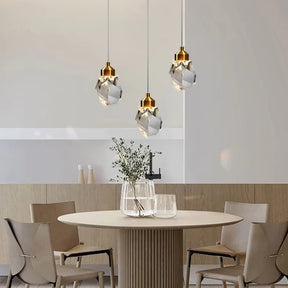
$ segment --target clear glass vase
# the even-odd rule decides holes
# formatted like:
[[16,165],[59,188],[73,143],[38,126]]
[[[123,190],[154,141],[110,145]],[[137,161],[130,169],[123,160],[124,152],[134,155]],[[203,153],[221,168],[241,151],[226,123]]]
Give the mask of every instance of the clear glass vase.
[[120,208],[121,212],[126,215],[134,217],[142,217],[149,216],[153,215],[155,206],[155,193],[154,182],[150,180],[142,180],[135,183],[127,182],[125,181],[122,185],[121,195]]
[[155,197],[155,207],[154,216],[160,218],[171,218],[176,216],[177,212],[176,200],[176,196],[172,194],[156,194]]

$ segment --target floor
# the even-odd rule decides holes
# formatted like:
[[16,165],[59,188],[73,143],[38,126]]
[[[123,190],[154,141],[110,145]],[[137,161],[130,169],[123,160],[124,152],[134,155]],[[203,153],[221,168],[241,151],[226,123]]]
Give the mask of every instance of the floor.
[[[97,281],[92,280],[88,280],[86,281],[81,283],[79,287],[88,288],[92,287],[95,288],[99,287]],[[24,288],[24,283],[22,283],[17,279],[16,278],[13,280],[12,287],[22,287]],[[7,277],[0,277],[0,288],[5,288],[6,284]],[[222,288],[222,286],[220,285],[204,285],[201,287],[206,288]],[[105,287],[110,287],[110,284],[109,277],[105,277]],[[271,286],[257,286],[257,288],[271,288]],[[288,288],[288,285],[280,285],[277,287],[284,288]],[[42,285],[38,287],[48,287],[51,288],[51,285]],[[65,287],[70,288],[72,287],[72,285],[68,285]],[[194,288],[196,286],[194,285],[190,285],[191,288],[193,287]],[[232,286],[228,285],[229,288],[234,286]],[[39,286],[29,286],[32,287],[37,287]],[[117,280],[116,278],[116,282],[117,284]]]

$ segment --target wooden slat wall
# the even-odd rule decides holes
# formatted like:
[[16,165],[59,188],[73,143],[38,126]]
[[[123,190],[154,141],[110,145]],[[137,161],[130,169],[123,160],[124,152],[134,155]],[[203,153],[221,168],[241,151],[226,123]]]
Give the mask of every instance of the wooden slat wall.
[[[94,184],[90,185],[70,184],[26,185],[4,184],[0,186],[0,218],[9,217],[17,220],[26,221],[30,221],[29,203],[47,203],[72,200],[76,201],[76,208],[78,212],[98,210],[110,210],[119,209],[120,202],[121,184]],[[288,221],[288,184],[217,184],[156,184],[156,193],[175,193],[177,200],[177,209],[223,211],[225,200],[254,203],[270,203],[270,208],[269,221]],[[80,228],[80,236],[81,240],[88,244],[102,247],[113,246],[115,253],[115,261],[117,264],[117,230],[103,229]],[[183,255],[185,255],[186,248],[207,245],[212,245],[220,239],[221,228],[211,228],[207,229],[202,229],[186,230],[184,233],[184,248]],[[6,251],[5,234],[2,221],[0,227],[0,264],[8,264],[8,259]],[[214,257],[195,255],[192,261],[196,264],[210,264],[218,262]],[[102,256],[89,257],[85,259],[84,263],[99,263],[103,264],[107,263],[106,257]]]
[[270,203],[268,221],[288,221],[288,184],[259,184],[255,186],[255,203]]

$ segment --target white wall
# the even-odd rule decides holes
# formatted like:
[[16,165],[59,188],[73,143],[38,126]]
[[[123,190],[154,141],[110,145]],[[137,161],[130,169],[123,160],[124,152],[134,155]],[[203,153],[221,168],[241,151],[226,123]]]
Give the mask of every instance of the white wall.
[[[110,54],[111,65],[115,68],[123,89],[123,99],[118,105],[103,107],[99,102],[94,88],[102,68],[106,63],[106,0],[100,0],[0,0],[0,9],[0,127],[8,128],[57,128],[74,127],[78,128],[129,127],[136,127],[135,116],[141,99],[145,97],[146,89],[146,0],[110,0],[110,8],[111,47]],[[178,50],[180,23],[179,14],[175,15],[175,11],[180,11],[180,1],[170,0],[159,0],[150,2],[151,52],[151,95],[156,101],[163,119],[163,128],[182,128],[182,98],[172,86],[168,73],[174,54]],[[178,104],[174,106],[175,96]]]
[[288,115],[287,111],[288,103],[287,93],[288,89],[288,0],[241,0],[193,1],[186,1],[186,45],[197,72],[197,84],[190,93],[186,93],[185,152],[186,182],[209,183],[288,183]]
[[[47,139],[53,138],[50,132],[39,132],[41,128],[69,128],[68,134],[74,138],[74,128],[84,128],[119,128],[136,128],[135,116],[141,99],[145,97],[146,89],[146,0],[110,0],[110,56],[111,64],[116,70],[123,89],[123,100],[117,105],[105,108],[100,104],[94,88],[101,69],[106,64],[106,0],[1,0],[0,5],[0,128],[24,128],[19,130],[0,131],[0,139],[11,139],[9,134],[21,139],[21,135],[26,135],[28,139],[36,138]],[[111,169],[112,156],[108,153],[109,141],[80,141],[4,141],[0,140],[0,183],[75,183],[77,179],[77,163],[95,165],[96,182],[107,182],[115,174]],[[173,0],[150,1],[150,20],[151,94],[159,108],[163,121],[163,135],[167,135],[167,128],[183,128],[183,104],[181,95],[173,88],[168,73],[174,53],[178,50],[180,22],[179,14],[175,15],[175,11],[180,11],[180,2]],[[159,137],[151,142],[152,147],[164,153],[155,163],[155,168],[162,167],[163,182],[183,182],[183,153],[181,137],[162,140],[159,132]],[[99,138],[93,133],[88,131],[88,138]],[[33,128],[30,136],[25,128]],[[122,137],[128,137],[124,132]],[[148,142],[143,138],[143,143]]]
[[[186,0],[186,46],[197,71],[197,85],[186,95],[185,116],[185,182],[210,183],[288,183],[288,118],[287,114],[288,68],[288,2],[284,0],[200,0]],[[100,71],[106,60],[106,44],[105,21],[106,1],[98,0],[41,0],[1,0],[0,8],[0,128],[135,128],[134,117],[141,98],[145,96],[146,76],[146,39],[145,0],[111,0],[111,62],[120,78],[123,88],[123,101],[114,107],[101,107],[93,89]],[[0,183],[63,183],[75,182],[76,165],[82,161],[84,165],[90,162],[100,168],[98,182],[107,182],[111,175],[109,155],[97,151],[108,151],[108,141],[0,141]],[[183,128],[182,94],[173,89],[168,74],[171,59],[179,47],[180,13],[180,1],[170,0],[151,1],[151,92],[160,109],[165,128]],[[181,182],[184,171],[182,167],[182,140],[154,140],[155,148],[165,152],[159,159],[165,182]]]
[[[78,171],[77,164],[83,164],[86,178],[88,172],[87,165],[92,164],[94,168],[95,180],[96,183],[109,183],[110,178],[114,178],[118,171],[112,168],[112,161],[116,158],[112,151],[108,150],[113,142],[105,140],[101,141],[57,140],[2,140],[0,143],[0,183],[77,183]],[[150,144],[152,151],[162,151],[163,155],[157,155],[153,160],[153,171],[158,174],[158,168],[161,168],[162,179],[154,182],[173,183],[178,183],[183,181],[182,156],[183,152],[181,140],[170,141],[168,146],[165,140],[159,141],[137,140],[135,144]]]

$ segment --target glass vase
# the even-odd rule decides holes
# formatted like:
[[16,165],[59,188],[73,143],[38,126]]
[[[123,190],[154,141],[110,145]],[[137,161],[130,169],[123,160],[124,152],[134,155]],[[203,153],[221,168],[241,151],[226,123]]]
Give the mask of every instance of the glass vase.
[[155,193],[154,182],[150,180],[142,180],[134,183],[128,182],[125,181],[122,185],[121,195],[120,208],[121,212],[126,215],[133,217],[144,217],[153,215],[155,206]]
[[171,218],[176,216],[177,212],[176,200],[176,196],[171,194],[156,194],[155,199],[155,207],[154,216],[158,218]]

